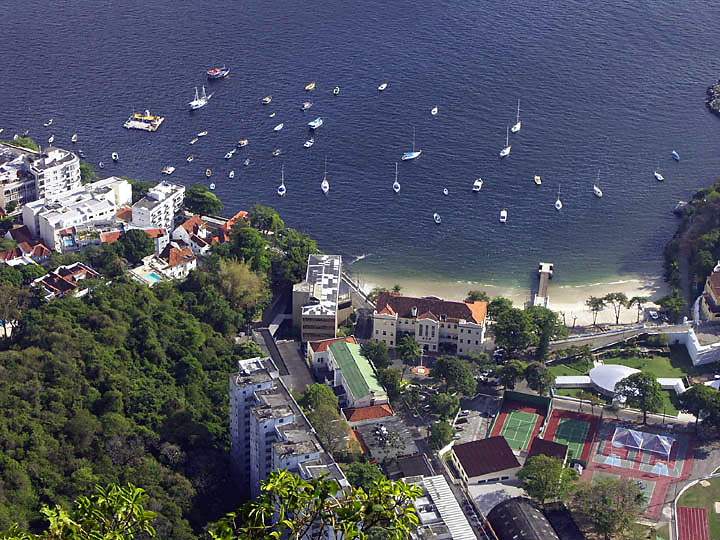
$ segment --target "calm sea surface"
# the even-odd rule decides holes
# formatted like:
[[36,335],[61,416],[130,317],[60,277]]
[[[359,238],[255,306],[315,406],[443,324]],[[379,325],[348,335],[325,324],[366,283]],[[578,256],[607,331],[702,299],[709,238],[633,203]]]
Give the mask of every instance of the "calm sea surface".
[[[277,206],[288,223],[315,236],[326,251],[368,256],[354,266],[361,273],[522,284],[540,259],[553,261],[564,282],[581,282],[625,274],[659,275],[662,246],[674,231],[673,205],[720,175],[720,121],[703,108],[705,88],[720,75],[717,44],[720,4],[712,2],[467,1],[314,1],[62,0],[3,0],[4,28],[0,120],[5,137],[24,130],[43,142],[53,133],[57,144],[69,147],[73,131],[89,161],[106,163],[105,173],[158,181],[164,164],[178,167],[171,180],[188,184],[207,181],[202,173],[209,166],[228,213],[260,203]],[[224,62],[233,68],[231,78],[207,85],[215,95],[207,107],[192,114],[186,109],[196,85],[205,84],[204,69]],[[167,118],[155,134],[124,130],[121,125],[132,111],[146,108]],[[499,160],[507,124],[514,121],[517,98],[521,99],[522,132],[511,136],[512,156]],[[394,164],[411,145],[414,126],[422,158],[399,164],[400,195],[393,194]],[[321,114],[325,121],[311,150],[304,149],[308,121]],[[222,156],[245,136],[252,142],[228,162]],[[325,155],[332,189],[326,198],[320,190]],[[285,164],[286,198],[277,198],[281,164]],[[604,198],[596,200],[591,188],[599,169]],[[472,194],[470,186],[478,175],[486,181],[480,194]],[[191,148],[188,141],[202,129],[211,133]],[[667,181],[658,184],[651,173],[659,165]],[[501,207],[509,210],[509,223],[497,223]],[[564,209],[559,213],[553,207],[559,187]],[[299,109],[306,98],[315,102],[309,113]],[[302,90],[310,80],[318,81],[315,93]],[[270,107],[259,104],[267,93],[274,97]],[[119,164],[109,163],[112,150],[122,156]],[[433,211],[442,215],[442,226],[432,224]],[[386,93],[376,91],[383,79],[390,82]],[[670,159],[673,148],[683,157],[679,164]],[[533,174],[542,174],[543,186],[533,185]],[[285,152],[278,159],[270,156],[276,146]],[[286,126],[279,134],[271,129],[280,121]],[[337,98],[330,93],[335,84],[343,89]],[[51,129],[41,126],[50,116],[55,119]],[[197,158],[190,165],[184,160],[191,151]]]

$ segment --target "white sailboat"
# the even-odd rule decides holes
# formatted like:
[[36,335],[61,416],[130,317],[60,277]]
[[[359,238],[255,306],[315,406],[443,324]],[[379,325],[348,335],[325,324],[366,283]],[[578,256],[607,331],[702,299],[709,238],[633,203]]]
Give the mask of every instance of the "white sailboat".
[[443,195],[445,195],[445,196],[449,195],[449,191],[448,188],[444,188],[443,191]]
[[511,152],[511,146],[509,143],[509,127],[506,126],[506,146],[500,151],[499,156],[501,158],[507,157]]
[[438,112],[438,107],[436,104],[431,110],[431,115],[435,116],[436,115],[437,115],[439,111]]
[[191,154],[187,156],[186,161],[189,163],[193,161],[194,159],[194,155]]
[[518,99],[517,111],[516,118],[516,123],[512,126],[511,130],[514,134],[520,131],[522,126],[522,123],[519,117],[520,105],[520,100]]
[[203,137],[208,135],[208,131],[202,131],[198,133],[197,132],[197,137]]
[[542,185],[542,179],[540,175],[534,175],[534,183],[539,186]]
[[48,127],[52,125],[53,124],[53,120],[51,117],[48,121],[43,124],[44,127]]
[[554,205],[556,210],[559,211],[563,208],[563,204],[560,198],[560,186],[558,186],[558,190],[557,197],[556,201]]
[[313,146],[315,142],[314,138],[312,136],[310,139],[306,140],[303,146],[305,147],[303,148],[309,148]]
[[401,158],[403,161],[416,159],[422,154],[422,150],[415,150],[415,128],[413,128],[413,140],[412,151],[404,153]]
[[474,181],[472,189],[473,192],[478,192],[482,189],[483,183],[483,182],[482,178],[478,178]]
[[277,125],[272,129],[276,132],[278,132],[281,131],[284,127],[284,123],[281,123]]
[[216,185],[214,184],[216,183],[210,183],[209,185],[209,189],[211,190],[215,190]]
[[261,101],[263,105],[267,105],[271,103],[272,101],[272,96],[270,95],[263,97]]
[[236,151],[236,148],[233,148],[233,149],[227,152],[224,157],[227,160],[231,159],[234,155]]
[[600,187],[599,186],[599,173],[600,171],[598,170],[596,179],[596,183],[593,186],[593,191],[595,196],[599,198],[603,198],[603,193]]
[[321,183],[321,189],[324,194],[328,194],[330,187],[329,182],[327,179],[327,157],[325,157],[325,168],[324,175],[323,179]]
[[229,178],[232,179],[235,177],[235,171],[233,170],[231,170],[228,175]]
[[199,96],[197,87],[195,87],[195,96],[193,100],[189,104],[190,110],[196,110],[201,108],[205,106],[213,95],[213,93],[207,94],[204,86],[202,86],[202,92]]
[[78,134],[76,133],[74,133],[71,138],[71,142],[73,143],[77,143],[78,139]]
[[54,135],[51,135],[48,140],[48,144],[52,144],[53,143],[55,138]]
[[337,96],[338,95],[340,94],[340,88],[339,86],[335,86],[333,90],[333,95]]
[[382,82],[378,87],[378,91],[382,92],[382,91],[386,90],[388,86],[388,82]]
[[281,183],[279,187],[278,185],[277,192],[278,196],[283,197],[286,195],[286,191],[287,191],[286,187],[284,183],[284,164],[281,168]]
[[396,161],[395,166],[395,180],[392,187],[395,193],[399,193],[401,189],[401,186],[397,179],[398,175],[398,165]]
[[117,152],[112,152],[111,157],[114,162],[120,161],[119,160],[119,156]]

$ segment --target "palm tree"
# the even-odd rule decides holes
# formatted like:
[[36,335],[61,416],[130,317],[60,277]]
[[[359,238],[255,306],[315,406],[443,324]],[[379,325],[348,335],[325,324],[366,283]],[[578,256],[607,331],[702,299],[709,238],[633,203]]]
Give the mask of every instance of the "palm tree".
[[641,314],[643,310],[644,304],[650,301],[650,298],[645,296],[633,296],[628,302],[628,307],[631,307],[633,305],[637,305],[637,323],[641,322],[640,321]]

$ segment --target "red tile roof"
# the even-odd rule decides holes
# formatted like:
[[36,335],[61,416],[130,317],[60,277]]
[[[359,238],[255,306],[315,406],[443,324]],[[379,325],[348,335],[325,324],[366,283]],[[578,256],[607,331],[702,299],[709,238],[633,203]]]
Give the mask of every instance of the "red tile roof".
[[412,309],[416,308],[416,313],[421,314],[431,313],[439,319],[458,320],[463,319],[469,322],[482,323],[485,319],[487,312],[487,302],[476,302],[472,303],[449,301],[434,297],[417,298],[405,296],[390,292],[384,292],[379,295],[376,305],[376,309],[380,313],[389,308],[403,318],[418,318],[412,315]]
[[480,476],[518,467],[520,464],[506,440],[503,436],[496,436],[453,446],[452,450],[455,454],[469,478]]
[[55,271],[37,279],[35,283],[40,284],[47,292],[51,293],[55,296],[62,296],[77,289],[79,281],[86,278],[94,278],[99,277],[99,274],[91,268],[79,262],[71,265],[58,267]]
[[568,449],[567,445],[552,441],[535,437],[533,440],[529,449],[527,459],[539,455],[544,455],[556,458],[563,462],[565,461]]
[[438,317],[437,317],[431,312],[426,312],[421,314],[416,318],[421,319],[428,319],[436,321],[438,321]]
[[342,410],[348,422],[357,422],[383,418],[394,415],[394,411],[389,404],[381,404],[383,405],[378,405],[356,408],[348,408]]
[[104,232],[100,233],[100,239],[101,243],[111,244],[117,242],[122,236],[123,232],[118,230],[116,231],[112,231]]
[[709,275],[708,279],[708,283],[710,287],[712,294],[716,299],[720,299],[720,272],[714,272]]
[[132,207],[121,207],[116,213],[116,218],[120,220],[128,223],[132,221]]
[[173,241],[166,246],[160,255],[160,257],[166,260],[169,267],[173,267],[192,262],[196,258],[191,248],[186,246],[180,247]]
[[9,230],[8,232],[12,239],[18,243],[25,242],[32,243],[32,235],[27,226],[21,225],[22,226],[17,226]]
[[147,229],[144,229],[144,231],[148,237],[154,239],[165,236],[167,234],[166,233],[165,229],[161,228],[151,228]]
[[198,215],[194,215],[188,219],[180,226],[190,234],[197,234],[199,230],[206,228],[206,225],[202,218]]
[[240,210],[235,215],[228,219],[226,223],[223,225],[223,229],[228,232],[232,229],[237,222],[243,220],[247,220],[250,214],[246,211]]
[[309,342],[309,345],[314,352],[323,352],[327,351],[328,347],[333,344],[339,342],[344,342],[348,343],[357,344],[358,342],[354,336],[350,336],[346,337],[333,338],[324,340]]

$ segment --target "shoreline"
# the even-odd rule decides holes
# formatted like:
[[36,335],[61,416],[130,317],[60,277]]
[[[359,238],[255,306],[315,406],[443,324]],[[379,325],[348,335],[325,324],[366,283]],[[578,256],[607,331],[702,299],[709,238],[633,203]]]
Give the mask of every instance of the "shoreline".
[[[655,301],[667,293],[668,288],[661,277],[646,277],[635,275],[611,276],[607,280],[581,284],[564,284],[559,280],[551,280],[548,292],[550,301],[549,308],[564,315],[566,325],[570,327],[577,326],[592,325],[593,315],[584,303],[590,296],[601,297],[612,292],[622,292],[629,298],[636,296],[646,296]],[[402,293],[412,296],[435,296],[449,300],[462,301],[470,290],[484,290],[490,297],[503,296],[512,300],[514,305],[521,306],[531,300],[531,289],[525,288],[482,283],[470,281],[445,281],[436,279],[404,278],[400,276],[362,273],[360,284],[365,293],[376,287],[391,288],[396,284],[402,286]],[[597,324],[615,324],[615,319],[612,307],[608,307],[597,316]],[[635,323],[637,319],[637,307],[621,310],[620,323]],[[645,307],[649,307],[653,305],[651,300]]]

